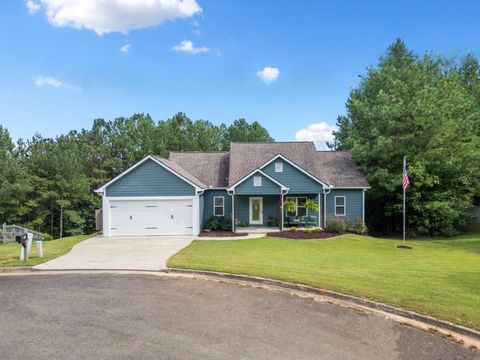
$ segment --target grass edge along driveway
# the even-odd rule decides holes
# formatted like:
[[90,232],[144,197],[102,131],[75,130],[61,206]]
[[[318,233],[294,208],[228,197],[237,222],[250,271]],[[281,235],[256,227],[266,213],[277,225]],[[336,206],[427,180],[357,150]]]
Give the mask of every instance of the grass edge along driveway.
[[0,267],[33,266],[53,259],[68,253],[76,244],[93,236],[94,235],[80,235],[78,236],[73,236],[55,240],[45,241],[43,243],[43,257],[39,259],[36,255],[36,245],[34,241],[32,244],[30,254],[28,261],[26,262],[19,260],[21,245],[16,243],[16,242],[4,244],[0,244]]
[[336,239],[311,241],[299,241],[269,237],[249,240],[214,241],[197,240],[169,259],[167,266],[173,268],[183,268],[216,271],[264,277],[298,283],[362,297],[430,315],[475,329],[480,331],[480,233],[472,233],[448,239],[408,241],[415,249],[409,250],[395,248],[401,242],[397,240],[383,239],[350,234]]

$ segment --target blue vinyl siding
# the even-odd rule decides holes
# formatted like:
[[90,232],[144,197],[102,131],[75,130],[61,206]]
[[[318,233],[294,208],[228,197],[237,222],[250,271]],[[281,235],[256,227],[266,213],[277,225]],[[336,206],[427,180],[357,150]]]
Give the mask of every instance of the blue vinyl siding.
[[[261,196],[263,199],[263,226],[267,226],[267,221],[269,217],[272,217],[274,221],[274,226],[278,226],[279,206],[279,195],[269,195],[267,196]],[[245,224],[249,225],[249,200],[250,196],[235,196],[235,218],[239,221]]]
[[[235,188],[235,195],[267,195],[280,194],[280,186],[264,176],[259,173],[254,173]],[[262,186],[254,186],[254,176],[262,176]]]
[[106,195],[110,197],[116,196],[120,197],[139,196],[191,196],[195,195],[195,188],[177,176],[161,166],[152,160],[148,160],[143,163],[108,186],[106,190]]
[[204,193],[203,222],[201,224],[206,221],[209,217],[213,215],[214,199],[215,196],[224,196],[224,217],[231,220],[232,204],[231,197],[226,190],[206,190]]
[[345,219],[351,222],[353,227],[357,221],[362,221],[362,196],[363,190],[349,189],[342,190],[341,188],[337,190],[332,190],[327,196],[326,202],[327,224],[329,219],[335,218],[335,196],[345,196],[346,212],[346,216],[338,216],[337,218],[341,219]]
[[[261,170],[282,184],[290,189],[288,192],[298,194],[321,193],[323,189],[322,185],[305,174],[287,162],[279,159],[272,162]],[[275,163],[279,162],[283,163],[283,172],[275,172]]]

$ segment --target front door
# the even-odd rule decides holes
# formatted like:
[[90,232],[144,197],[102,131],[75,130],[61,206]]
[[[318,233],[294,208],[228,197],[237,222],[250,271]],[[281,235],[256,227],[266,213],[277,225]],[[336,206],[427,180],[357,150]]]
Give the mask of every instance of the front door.
[[261,197],[250,197],[249,200],[249,221],[251,225],[262,225],[263,223],[263,198]]

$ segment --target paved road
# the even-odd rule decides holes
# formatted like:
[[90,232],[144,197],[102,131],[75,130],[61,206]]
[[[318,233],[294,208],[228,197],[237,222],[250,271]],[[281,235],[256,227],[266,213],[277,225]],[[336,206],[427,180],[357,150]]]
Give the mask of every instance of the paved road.
[[195,238],[192,236],[146,236],[142,237],[114,237],[108,238],[94,237],[79,243],[67,254],[47,262],[35,266],[35,268],[45,270],[52,269],[59,270],[78,269],[143,270],[156,270],[165,269],[167,259],[189,244]]
[[60,275],[42,275],[0,276],[0,354],[3,359],[233,359],[480,359],[478,353],[437,336],[398,324],[377,316],[293,296],[255,288],[202,280],[141,275],[75,274]]

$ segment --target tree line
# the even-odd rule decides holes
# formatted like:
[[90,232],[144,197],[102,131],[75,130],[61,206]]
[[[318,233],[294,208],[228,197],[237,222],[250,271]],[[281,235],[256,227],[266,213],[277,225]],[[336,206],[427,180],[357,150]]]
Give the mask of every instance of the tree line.
[[407,191],[407,211],[408,227],[411,234],[441,234],[449,236],[463,231],[470,220],[469,209],[478,201],[480,193],[480,70],[479,59],[471,53],[459,60],[451,59],[428,52],[421,56],[408,49],[403,41],[397,40],[389,47],[377,66],[368,68],[359,85],[352,90],[346,104],[346,114],[338,117],[333,148],[350,150],[355,160],[367,177],[372,187],[366,194],[366,209],[369,226],[378,232],[399,232],[401,228],[402,200],[402,158],[406,155],[411,186]]
[[74,130],[54,138],[44,138],[38,134],[27,140],[21,139],[14,143],[7,129],[0,125],[0,222],[21,224],[35,230],[50,234],[53,238],[94,231],[94,210],[101,206],[101,198],[93,191],[150,153],[168,157],[169,151],[215,151],[228,150],[231,142],[260,141],[273,141],[267,130],[257,122],[248,123],[245,119],[238,119],[228,126],[223,124],[217,126],[206,120],[193,121],[181,112],[167,120],[155,122],[149,115],[136,114],[129,118],[121,117],[111,121],[95,119],[91,129]]

